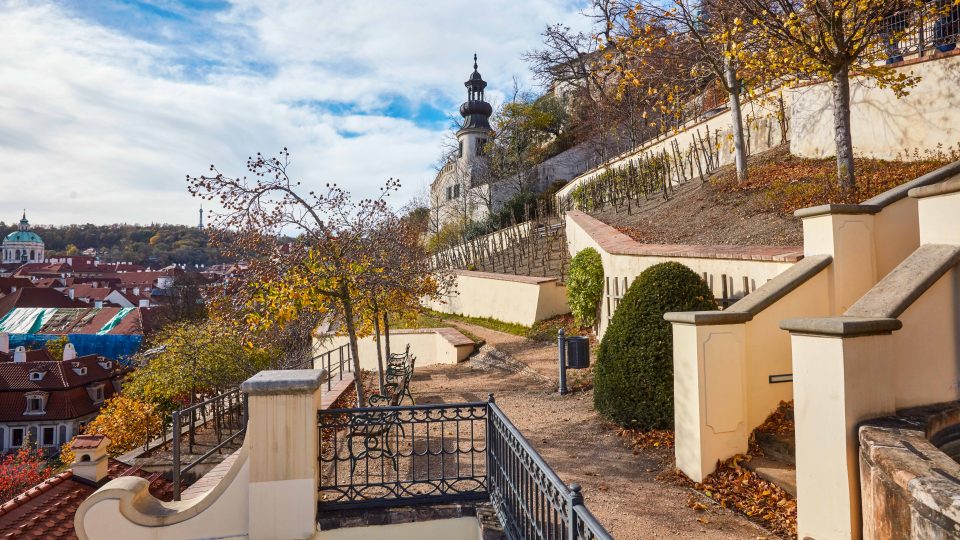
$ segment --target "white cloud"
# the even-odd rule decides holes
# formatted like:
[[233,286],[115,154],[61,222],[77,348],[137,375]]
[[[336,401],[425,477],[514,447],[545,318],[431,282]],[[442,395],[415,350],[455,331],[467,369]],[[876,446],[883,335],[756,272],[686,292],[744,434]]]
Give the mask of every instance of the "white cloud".
[[[387,116],[383,108],[397,101],[414,110],[427,105],[455,112],[474,50],[480,54],[481,71],[489,82],[493,99],[509,86],[512,75],[527,73],[520,54],[537,45],[543,25],[560,21],[583,24],[573,3],[539,0],[524,2],[497,0],[484,2],[436,1],[278,2],[267,10],[252,0],[242,0],[202,24],[219,39],[197,41],[195,46],[137,38],[137,31],[111,29],[52,4],[1,2],[0,35],[0,190],[0,219],[11,222],[24,206],[36,223],[195,222],[198,203],[186,193],[184,175],[205,172],[211,162],[227,172],[240,174],[247,155],[290,147],[296,172],[308,186],[337,182],[359,195],[370,195],[389,176],[404,180],[403,199],[430,181],[445,125]],[[193,56],[198,62],[214,58],[219,66],[188,77]],[[163,36],[173,35],[168,28],[159,29]],[[322,106],[331,103],[341,104],[340,109]]]

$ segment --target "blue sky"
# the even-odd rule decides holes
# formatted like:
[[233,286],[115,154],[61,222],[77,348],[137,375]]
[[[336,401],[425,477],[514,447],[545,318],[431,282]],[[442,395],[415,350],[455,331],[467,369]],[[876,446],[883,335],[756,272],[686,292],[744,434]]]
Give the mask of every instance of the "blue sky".
[[242,174],[246,156],[290,147],[296,174],[308,188],[336,181],[359,196],[372,195],[387,177],[399,177],[403,183],[397,205],[422,192],[431,179],[446,129],[465,95],[463,83],[472,68],[472,53],[478,53],[490,100],[497,102],[516,77],[532,86],[521,53],[537,46],[543,26],[557,22],[583,27],[582,0],[390,1],[244,0],[63,0],[59,2],[0,0],[0,155],[5,167],[0,174],[0,219],[11,222],[25,206],[33,222],[45,224],[135,222],[195,223],[198,203],[187,195],[184,175],[204,173],[211,162],[229,174]]

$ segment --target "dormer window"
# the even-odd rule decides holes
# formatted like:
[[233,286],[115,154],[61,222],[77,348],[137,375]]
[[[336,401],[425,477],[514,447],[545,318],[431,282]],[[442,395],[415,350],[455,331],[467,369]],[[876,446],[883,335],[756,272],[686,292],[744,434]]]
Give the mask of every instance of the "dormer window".
[[99,366],[105,370],[110,370],[112,367],[112,361],[106,360],[102,361],[98,361]]
[[87,374],[87,367],[79,362],[72,362],[71,365],[72,370],[79,376],[83,376]]
[[104,400],[104,384],[100,382],[100,384],[88,386],[87,388],[88,394],[93,403],[96,404],[102,403]]
[[25,393],[26,403],[26,408],[24,412],[25,415],[41,415],[45,414],[45,409],[48,393],[44,392],[31,392],[26,394]]
[[42,381],[46,373],[45,371],[31,371],[29,374],[29,380],[32,381]]

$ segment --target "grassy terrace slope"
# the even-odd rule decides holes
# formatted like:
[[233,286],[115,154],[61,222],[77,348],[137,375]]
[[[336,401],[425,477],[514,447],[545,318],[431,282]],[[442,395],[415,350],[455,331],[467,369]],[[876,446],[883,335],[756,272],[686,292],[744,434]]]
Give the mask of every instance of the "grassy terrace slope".
[[959,156],[934,155],[908,162],[856,159],[859,188],[856,194],[840,194],[833,187],[835,161],[831,158],[819,160],[797,158],[789,154],[788,145],[783,146],[751,157],[749,178],[744,184],[738,184],[732,166],[723,167],[704,183],[692,181],[672,191],[669,201],[660,197],[651,199],[628,215],[622,208],[619,214],[612,207],[591,215],[618,228],[635,239],[644,243],[681,244],[798,246],[803,244],[801,222],[791,214],[796,209],[820,204],[859,202],[944,165]]

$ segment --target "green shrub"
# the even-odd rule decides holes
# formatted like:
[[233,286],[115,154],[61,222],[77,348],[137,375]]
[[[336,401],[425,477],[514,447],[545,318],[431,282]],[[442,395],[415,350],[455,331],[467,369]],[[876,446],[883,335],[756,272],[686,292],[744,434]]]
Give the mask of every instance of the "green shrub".
[[717,306],[708,287],[698,275],[684,265],[674,262],[667,262],[650,267],[636,278],[622,299],[599,346],[595,371],[594,405],[598,411],[622,426],[644,429],[672,428],[674,419],[673,406],[673,346],[671,325],[662,318],[665,312],[685,311],[716,310]]
[[604,273],[600,254],[594,248],[587,248],[579,252],[571,259],[567,284],[567,294],[568,302],[577,324],[581,326],[591,326],[595,323],[597,307],[602,299]]

